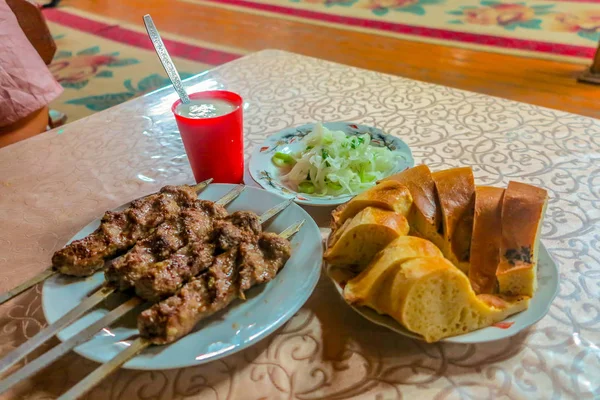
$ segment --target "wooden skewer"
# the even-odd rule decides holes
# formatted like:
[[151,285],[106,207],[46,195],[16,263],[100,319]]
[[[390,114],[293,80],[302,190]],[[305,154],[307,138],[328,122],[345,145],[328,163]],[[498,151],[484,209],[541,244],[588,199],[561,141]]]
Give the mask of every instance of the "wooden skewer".
[[97,321],[67,340],[56,346],[36,359],[26,365],[15,373],[9,376],[0,382],[0,395],[22,380],[27,378],[44,368],[77,346],[89,340],[102,329],[112,324],[122,316],[143,303],[143,300],[137,297],[133,297],[113,310]]
[[217,204],[222,206],[226,206],[227,205],[237,198],[246,188],[246,186],[242,185],[237,185],[237,186],[215,202]]
[[[7,292],[0,295],[0,305],[18,295],[31,287],[58,273],[51,268],[53,267],[49,267],[49,268],[41,272],[33,277]],[[213,179],[212,178],[205,181],[199,183],[193,186],[194,190],[197,192],[199,192],[205,188],[211,183]]]
[[287,228],[278,235],[282,237],[282,238],[287,239],[288,239],[300,231],[305,222],[305,220],[301,220],[296,222]]
[[214,178],[210,178],[206,180],[201,182],[200,182],[193,186],[193,189],[198,193],[207,187],[212,183],[213,179]]
[[122,365],[128,361],[150,345],[150,342],[142,338],[138,338],[130,344],[128,348],[123,351],[106,363],[97,368],[56,400],[78,399],[83,396],[108,376],[118,369]]
[[[152,344],[144,338],[139,337],[131,343],[129,347],[104,364],[99,367],[57,399],[60,400],[71,400],[80,398],[90,391],[94,387],[128,361]],[[297,233],[306,221],[302,220],[295,223],[281,232],[280,236],[287,239]]]
[[278,204],[260,215],[259,220],[259,221],[261,225],[263,224],[285,209],[292,203],[294,199],[293,198]]
[[[104,284],[97,286],[99,289],[81,302],[78,306],[68,312],[55,322],[39,332],[33,337],[12,351],[0,361],[0,374],[3,373],[57,333],[69,325],[85,313],[116,291],[115,287],[107,286]],[[242,185],[238,185],[215,203],[225,206],[239,196],[246,188]]]
[[[75,347],[84,342],[92,338],[98,331],[108,326],[139,305],[142,301],[140,298],[134,297],[113,310],[98,321],[28,364],[21,369],[0,382],[0,394],[1,394],[20,381],[32,375],[62,356]],[[259,218],[260,224],[264,223],[285,209],[292,203],[291,199],[278,204],[265,212]],[[7,362],[7,366],[3,367],[3,371],[18,362],[26,353],[22,355],[22,353],[30,349],[32,343],[28,342],[21,346],[25,348],[21,352],[13,356],[13,353],[9,354],[12,358],[8,360],[8,357],[2,360]],[[56,328],[46,334],[47,339],[41,338],[35,343],[42,343],[57,332]],[[282,232],[282,237],[288,237],[292,235],[286,231]],[[101,290],[112,289],[106,296],[110,295],[115,290],[110,287],[107,287]],[[235,193],[241,193],[237,187]],[[91,297],[95,296],[99,292],[95,292]],[[79,310],[76,312],[81,313],[86,311]],[[58,323],[53,324],[49,328]]]
[[3,373],[57,333],[70,324],[86,312],[95,306],[115,291],[115,288],[102,285],[100,289],[85,299],[78,305],[60,318],[55,322],[39,332],[30,339],[12,351],[0,361],[0,373]]
[[14,288],[5,293],[0,295],[0,304],[2,304],[33,286],[46,279],[58,273],[50,267]]

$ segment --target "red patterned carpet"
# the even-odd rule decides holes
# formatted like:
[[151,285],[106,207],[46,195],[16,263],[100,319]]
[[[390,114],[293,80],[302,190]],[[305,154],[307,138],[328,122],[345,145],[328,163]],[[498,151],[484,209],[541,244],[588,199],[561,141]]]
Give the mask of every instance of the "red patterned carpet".
[[[55,77],[66,90],[51,106],[55,109],[66,113],[70,122],[95,112],[100,111],[169,84],[164,71],[156,56],[151,43],[143,29],[67,8],[43,10],[58,49],[50,68]],[[202,72],[214,66],[233,60],[243,54],[241,50],[226,48],[163,34],[163,39],[171,54],[183,78]]]
[[210,3],[217,7],[225,7],[247,12],[273,15],[319,24],[325,24],[348,29],[365,31],[407,39],[512,54],[587,63],[594,53],[600,38],[600,0],[568,0],[546,1],[533,0],[515,1],[477,0],[183,0],[192,3]]

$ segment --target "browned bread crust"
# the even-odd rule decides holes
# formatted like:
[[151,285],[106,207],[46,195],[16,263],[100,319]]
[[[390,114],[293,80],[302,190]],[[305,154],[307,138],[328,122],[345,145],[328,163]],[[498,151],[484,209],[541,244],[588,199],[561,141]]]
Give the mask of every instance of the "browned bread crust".
[[422,164],[393,175],[383,180],[382,182],[389,181],[395,181],[408,187],[413,199],[413,206],[423,217],[427,223],[434,226],[437,231],[441,231],[441,227],[442,219],[441,210],[437,196],[435,184],[430,170],[427,166]]
[[468,272],[468,263],[472,231],[474,204],[474,194],[475,190],[474,179],[471,167],[461,167],[436,172],[432,174],[436,187],[442,212],[443,237],[450,247],[442,250],[445,256],[464,272]]
[[502,240],[500,250],[500,260],[496,274],[498,280],[500,293],[510,295],[523,295],[532,296],[536,288],[537,282],[537,263],[540,231],[547,202],[547,194],[546,190],[527,184],[511,181],[506,189],[503,200],[501,217],[502,221]]
[[502,207],[502,202],[505,190],[500,188],[485,186],[477,186],[475,192],[475,204],[473,232],[471,242],[470,258],[469,279],[476,294],[490,294],[495,292],[496,286],[496,271],[499,261],[499,254],[502,237],[501,215]]

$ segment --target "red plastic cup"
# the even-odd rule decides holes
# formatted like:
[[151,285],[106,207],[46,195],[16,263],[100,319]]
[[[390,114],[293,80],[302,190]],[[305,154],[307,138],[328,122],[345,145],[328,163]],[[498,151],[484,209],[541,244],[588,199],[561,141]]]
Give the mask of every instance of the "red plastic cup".
[[210,178],[216,183],[241,183],[243,179],[244,165],[243,140],[243,124],[242,99],[238,94],[227,91],[216,90],[190,94],[190,99],[221,99],[233,104],[236,108],[230,113],[220,116],[208,118],[191,118],[180,115],[175,111],[182,100],[178,100],[173,104],[172,108],[196,182],[200,182]]

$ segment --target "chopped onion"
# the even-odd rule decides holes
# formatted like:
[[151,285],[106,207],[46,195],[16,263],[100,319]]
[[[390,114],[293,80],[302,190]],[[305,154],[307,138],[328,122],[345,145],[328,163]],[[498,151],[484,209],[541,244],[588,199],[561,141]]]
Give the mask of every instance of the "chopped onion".
[[377,180],[384,178],[389,174],[399,160],[399,155],[384,147],[370,146],[371,138],[369,134],[350,136],[341,131],[331,131],[318,123],[314,130],[303,138],[304,149],[296,154],[276,154],[272,161],[279,166],[293,166],[289,172],[282,177],[284,181],[297,191],[315,195],[331,195],[354,194],[374,186]]

